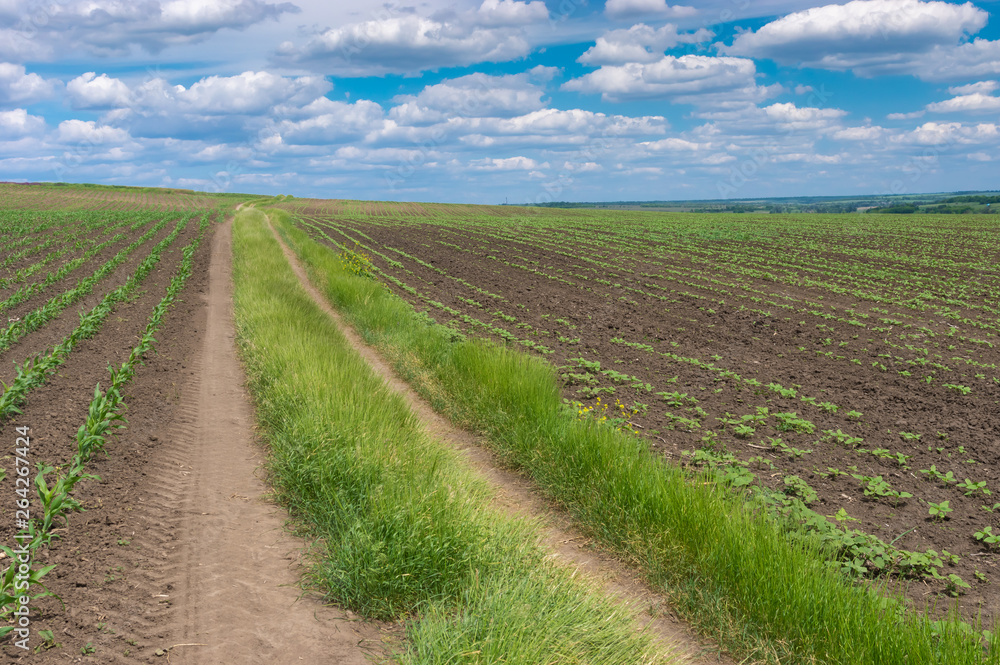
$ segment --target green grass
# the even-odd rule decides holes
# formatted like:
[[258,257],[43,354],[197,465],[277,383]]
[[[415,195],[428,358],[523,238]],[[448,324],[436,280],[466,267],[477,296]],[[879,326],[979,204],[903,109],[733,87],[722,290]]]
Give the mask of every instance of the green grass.
[[816,544],[791,541],[774,524],[706,479],[693,478],[655,457],[639,439],[577,420],[564,413],[553,369],[541,360],[480,340],[466,340],[453,330],[433,324],[372,280],[346,273],[336,253],[315,243],[282,212],[271,213],[307,265],[312,278],[333,305],[438,409],[459,423],[485,433],[497,452],[510,464],[525,469],[546,492],[606,544],[638,563],[654,583],[662,585],[688,617],[742,656],[756,662],[865,664],[914,663],[1000,663],[1000,650],[985,651],[981,633],[955,618],[934,623],[917,611],[903,612],[900,594],[851,584],[825,564]]
[[270,450],[268,465],[277,491],[307,532],[320,542],[309,572],[310,583],[330,601],[377,619],[408,619],[408,638],[399,659],[406,663],[599,663],[608,665],[671,662],[657,653],[651,637],[637,629],[631,613],[548,559],[539,545],[536,525],[508,517],[492,507],[493,495],[486,483],[471,473],[455,451],[428,437],[403,399],[385,386],[298,284],[259,211],[240,211],[234,229],[234,295],[238,337],[260,423]]

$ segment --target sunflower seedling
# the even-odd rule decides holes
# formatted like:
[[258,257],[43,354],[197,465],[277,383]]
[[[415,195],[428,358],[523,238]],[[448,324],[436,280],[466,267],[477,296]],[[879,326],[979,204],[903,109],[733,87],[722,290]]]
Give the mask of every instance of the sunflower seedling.
[[949,504],[950,502],[946,500],[939,503],[928,502],[929,512],[929,516],[940,521],[947,519],[949,513],[953,510]]
[[1000,535],[994,535],[992,532],[992,526],[986,526],[980,531],[973,534],[975,538],[980,541],[991,547],[995,547],[1000,546]]
[[987,483],[985,480],[975,483],[969,479],[967,477],[964,482],[957,483],[957,486],[965,491],[965,496],[971,496],[978,491],[980,491],[987,496],[991,495],[991,491],[986,488]]

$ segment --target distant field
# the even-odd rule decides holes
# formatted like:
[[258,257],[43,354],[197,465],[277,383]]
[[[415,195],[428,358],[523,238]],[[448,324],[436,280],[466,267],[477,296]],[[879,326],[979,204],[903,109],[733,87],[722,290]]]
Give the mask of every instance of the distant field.
[[686,464],[713,468],[735,490],[749,486],[781,518],[824,536],[838,565],[851,576],[910,580],[909,597],[923,604],[929,590],[956,600],[967,616],[997,617],[1000,601],[995,585],[1000,528],[1000,338],[1000,223],[992,216],[785,215],[741,216],[296,200],[282,203],[316,239],[354,252],[400,295],[464,335],[485,336],[534,351],[561,369],[564,397],[583,418],[604,417],[618,428],[637,432],[664,456]]

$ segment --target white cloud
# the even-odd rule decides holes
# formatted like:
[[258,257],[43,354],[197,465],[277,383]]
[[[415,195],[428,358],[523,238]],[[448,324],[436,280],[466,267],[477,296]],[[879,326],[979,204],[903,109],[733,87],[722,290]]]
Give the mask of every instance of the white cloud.
[[532,83],[530,73],[501,76],[489,76],[479,72],[426,87],[416,96],[410,95],[398,96],[394,100],[399,106],[393,107],[389,117],[406,124],[423,124],[429,122],[439,122],[451,117],[512,117],[541,109],[545,105],[542,100],[544,89]]
[[60,141],[68,143],[79,143],[91,145],[104,144],[119,144],[127,142],[130,138],[126,130],[98,124],[92,121],[83,121],[76,119],[72,119],[61,122],[58,127],[58,137]]
[[487,158],[471,160],[468,166],[474,170],[489,171],[509,171],[524,170],[528,171],[543,168],[549,168],[549,162],[539,163],[534,159],[522,156],[517,156],[506,158]]
[[686,55],[681,57],[665,56],[653,63],[629,63],[619,66],[606,65],[579,78],[570,80],[561,86],[565,90],[601,94],[605,101],[619,101],[631,99],[672,98],[676,102],[697,104],[720,105],[736,102],[758,102],[780,91],[780,86],[763,87],[756,84],[756,64],[750,59],[693,55]]
[[872,141],[880,139],[885,133],[886,129],[876,126],[865,126],[861,127],[851,127],[840,130],[833,133],[833,138],[838,140],[855,141]]
[[992,80],[988,80],[966,85],[949,87],[947,92],[957,95],[966,95],[976,93],[981,93],[986,94],[994,91],[1000,88],[1000,82]]
[[794,103],[776,103],[764,108],[764,112],[769,119],[782,124],[796,126],[824,124],[847,115],[846,111],[834,108],[797,107]]
[[1000,42],[978,38],[970,42],[954,47],[938,46],[910,62],[880,70],[872,68],[873,73],[910,73],[924,80],[937,81],[967,80],[973,78],[981,78],[1000,75]]
[[306,76],[294,78],[285,77],[264,71],[260,72],[247,71],[239,75],[230,77],[210,76],[197,82],[187,89],[182,86],[174,86],[170,94],[184,111],[213,114],[251,114],[264,112],[278,103],[308,103],[327,92],[333,87],[324,77]]
[[814,87],[807,85],[795,85],[794,91],[796,95],[801,95],[809,93],[814,91]]
[[594,65],[616,65],[628,63],[651,63],[663,58],[665,51],[681,43],[697,43],[706,41],[714,37],[714,33],[706,29],[702,28],[694,33],[679,33],[676,24],[666,24],[657,30],[643,23],[639,23],[627,29],[609,31],[597,39],[595,45],[587,50],[577,61],[583,64]]
[[651,151],[666,151],[670,152],[687,151],[698,151],[707,148],[709,144],[699,143],[676,137],[670,137],[661,140],[650,142],[640,142],[639,145]]
[[170,45],[185,44],[200,41],[223,29],[241,30],[268,19],[276,19],[283,14],[297,12],[298,8],[291,3],[273,4],[258,0],[145,0],[141,2],[129,2],[125,0],[70,0],[66,2],[42,2],[20,16],[22,20],[11,28],[11,38],[25,40],[35,45],[35,50],[48,52],[80,48],[102,55],[128,54],[135,45],[155,54]]
[[88,72],[72,80],[67,85],[67,95],[73,106],[77,108],[112,108],[129,106],[131,100],[131,93],[127,85],[117,78],[111,78],[104,74],[97,76],[95,72]]
[[603,171],[604,167],[596,162],[577,162],[565,161],[562,166],[563,171],[578,173],[583,173]]
[[15,109],[8,111],[0,111],[0,133],[6,138],[18,138],[41,134],[45,128],[45,120],[40,117],[31,115],[24,109]]
[[211,76],[201,79],[187,88],[181,85],[173,85],[161,78],[146,80],[133,89],[119,79],[89,72],[71,81],[67,86],[69,99],[78,108],[102,108],[119,109],[108,114],[107,119],[124,122],[134,113],[141,115],[166,115],[175,116],[184,114],[213,115],[243,115],[267,113],[277,106],[284,104],[297,108],[321,97],[333,87],[325,78],[315,76],[285,77],[264,71],[248,71],[231,77]]
[[531,49],[524,32],[524,25],[544,20],[549,15],[542,2],[527,2],[486,0],[477,11],[443,18],[428,18],[412,14],[382,18],[330,28],[314,36],[301,46],[292,42],[284,42],[277,49],[276,58],[281,62],[318,69],[324,72],[355,76],[406,73],[452,66],[464,66],[482,62],[504,62],[527,56]]
[[34,73],[28,74],[24,66],[20,65],[0,62],[0,104],[23,103],[32,103],[49,97],[53,94],[57,81],[47,80]]
[[798,107],[793,103],[776,103],[766,107],[746,106],[736,108],[695,112],[694,116],[710,122],[692,131],[692,135],[709,140],[718,145],[724,142],[727,136],[735,143],[745,143],[749,138],[770,150],[778,145],[769,145],[780,135],[786,137],[783,142],[799,150],[812,149],[814,140],[845,129],[841,121],[848,112],[835,108]]
[[605,13],[610,17],[616,19],[644,16],[655,16],[665,18],[680,18],[689,17],[697,14],[697,10],[689,6],[669,6],[665,0],[608,0],[605,6]]
[[739,34],[731,46],[719,45],[723,54],[773,59],[781,63],[836,70],[852,70],[863,77],[884,73],[911,73],[928,79],[934,75],[923,71],[923,61],[915,63],[915,56],[937,50],[946,53],[961,50],[956,47],[963,38],[977,32],[985,26],[989,14],[970,2],[960,5],[937,1],[907,0],[853,0],[842,5],[828,5],[790,14],[768,24],[756,31]]
[[384,119],[383,108],[378,104],[368,100],[360,100],[351,104],[322,98],[303,108],[303,113],[308,113],[312,116],[300,121],[283,121],[277,125],[276,129],[284,143],[299,144],[323,144],[361,138],[383,127]]
[[929,112],[942,113],[964,112],[969,113],[983,113],[1000,111],[1000,97],[988,95],[977,92],[972,94],[962,95],[945,101],[928,104],[926,108]]
[[484,26],[501,27],[529,25],[537,22],[545,21],[550,17],[544,2],[540,0],[536,0],[529,2],[520,2],[513,0],[484,0],[477,13],[477,23]]
[[976,145],[987,143],[997,143],[1000,138],[1000,126],[993,123],[982,123],[974,125],[966,125],[958,122],[946,123],[928,122],[913,130],[891,137],[894,142],[900,144],[930,146]]
[[887,115],[887,119],[892,120],[905,120],[921,118],[925,115],[925,111],[923,110],[916,111],[907,113],[891,113]]

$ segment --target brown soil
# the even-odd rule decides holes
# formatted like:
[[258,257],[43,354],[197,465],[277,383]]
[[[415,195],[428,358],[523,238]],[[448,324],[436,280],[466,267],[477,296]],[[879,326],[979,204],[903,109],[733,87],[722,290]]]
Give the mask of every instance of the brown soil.
[[568,565],[602,586],[609,595],[642,610],[639,615],[640,622],[656,636],[669,652],[677,654],[685,663],[735,663],[717,647],[700,638],[672,611],[666,598],[644,582],[636,571],[625,565],[573,526],[565,512],[544,499],[538,487],[525,475],[504,468],[479,437],[456,427],[440,415],[404,381],[400,379],[374,349],[365,344],[357,334],[328,303],[308,279],[305,269],[277,233],[274,233],[285,255],[304,288],[320,309],[333,319],[350,344],[385,382],[389,388],[403,397],[431,436],[463,452],[471,467],[487,479],[496,492],[497,504],[513,514],[542,521],[542,544]]

